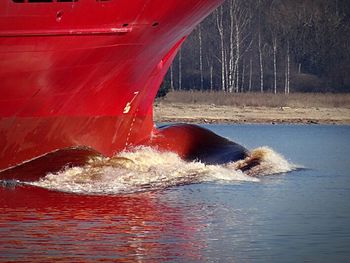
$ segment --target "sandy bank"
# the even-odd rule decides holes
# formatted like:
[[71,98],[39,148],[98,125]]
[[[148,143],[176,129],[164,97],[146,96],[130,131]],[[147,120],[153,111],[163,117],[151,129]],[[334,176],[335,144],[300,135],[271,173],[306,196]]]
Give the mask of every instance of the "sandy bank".
[[156,102],[154,106],[154,118],[156,122],[175,122],[198,123],[266,123],[273,124],[282,123],[305,124],[350,124],[350,108],[329,108],[317,107],[303,108],[281,107],[274,108],[272,107],[239,107],[219,105],[173,103],[163,102]]

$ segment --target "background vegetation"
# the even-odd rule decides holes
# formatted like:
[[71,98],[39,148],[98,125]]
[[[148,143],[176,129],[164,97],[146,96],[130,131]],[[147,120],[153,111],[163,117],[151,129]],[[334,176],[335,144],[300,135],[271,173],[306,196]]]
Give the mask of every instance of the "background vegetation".
[[231,93],[216,92],[204,91],[205,92],[197,91],[175,91],[169,92],[165,98],[161,100],[162,103],[173,104],[194,104],[222,106],[245,107],[274,107],[309,108],[350,108],[350,93],[345,94],[335,93],[305,93],[295,92],[288,94],[281,93],[275,94],[268,92],[261,93],[257,92]]
[[235,93],[252,92],[288,93],[293,92],[350,92],[350,0],[228,0],[198,26],[182,47],[166,77],[163,87],[178,90],[222,91]]

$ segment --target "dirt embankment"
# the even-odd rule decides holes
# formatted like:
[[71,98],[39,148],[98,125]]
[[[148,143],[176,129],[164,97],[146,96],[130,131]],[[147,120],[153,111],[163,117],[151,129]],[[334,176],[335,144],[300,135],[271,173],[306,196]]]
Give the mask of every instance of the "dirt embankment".
[[313,124],[350,124],[350,93],[341,94],[305,93],[280,94],[264,93],[234,93],[212,92],[198,92],[175,91],[168,93],[166,97],[156,101],[154,108],[154,113],[155,121],[160,122],[179,122],[202,123],[290,123]]

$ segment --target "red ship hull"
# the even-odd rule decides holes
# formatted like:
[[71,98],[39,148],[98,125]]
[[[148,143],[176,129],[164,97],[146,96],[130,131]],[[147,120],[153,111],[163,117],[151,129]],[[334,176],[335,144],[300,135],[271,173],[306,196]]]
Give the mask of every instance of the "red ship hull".
[[[92,149],[106,156],[111,156],[117,152],[138,145],[150,145],[176,151],[184,157],[188,156],[192,144],[191,140],[170,144],[154,126],[152,112],[153,102],[163,78],[182,43],[197,24],[218,6],[223,0],[136,0],[131,2],[126,0],[113,0],[105,1],[87,0],[71,1],[7,0],[0,3],[0,130],[0,170],[5,171],[18,165],[61,149],[74,148]],[[173,131],[172,135],[175,139],[177,133]]]

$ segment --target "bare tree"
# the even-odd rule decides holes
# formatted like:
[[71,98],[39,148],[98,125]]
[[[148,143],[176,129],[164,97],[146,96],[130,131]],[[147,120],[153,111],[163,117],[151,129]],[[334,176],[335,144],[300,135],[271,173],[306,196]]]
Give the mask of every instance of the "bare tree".
[[251,92],[252,90],[252,56],[250,55],[249,71],[249,86],[248,91]]
[[277,55],[277,39],[275,35],[273,38],[273,59],[274,75],[274,84],[273,91],[274,89],[274,94],[277,94],[277,60],[276,62],[277,58],[276,59]]
[[290,54],[289,39],[287,42],[286,60],[285,79],[285,94],[289,94],[290,92]]
[[179,67],[178,70],[179,75],[178,79],[179,77],[178,82],[179,82],[178,85],[178,89],[181,90],[182,90],[182,50],[181,47],[179,51],[178,64],[179,62],[178,67]]
[[217,27],[219,33],[220,39],[220,45],[221,61],[220,59],[221,65],[221,87],[222,91],[226,91],[226,83],[225,78],[226,80],[225,67],[225,54],[224,39],[224,35],[223,16],[223,7],[222,5],[215,11]]
[[258,5],[259,8],[258,12],[258,49],[259,55],[260,73],[260,91],[263,92],[264,92],[264,78],[263,61],[262,45],[261,32],[261,0],[259,0]]
[[173,68],[173,64],[171,64],[170,69],[170,87],[173,92],[174,90],[174,77]]
[[240,61],[247,49],[244,51],[246,39],[247,34],[244,34],[247,26],[250,22],[250,17],[247,15],[248,11],[246,7],[241,0],[229,0],[229,22],[230,20],[229,26],[230,38],[229,36],[228,69],[228,83],[229,91],[232,92],[232,91],[239,92],[240,80]]
[[235,61],[234,72],[237,74],[233,74],[237,77],[235,82],[236,88],[236,92],[239,92],[239,67],[240,51],[240,44],[241,40],[240,36],[241,32],[240,23],[242,21],[239,21],[238,7],[239,6],[235,5],[236,9],[235,7],[236,12],[234,12],[235,27],[236,47],[236,57]]
[[241,86],[241,90],[242,94],[244,92],[245,76],[245,61],[243,58],[242,67],[242,73]]
[[259,56],[260,72],[260,91],[263,92],[264,92],[264,78],[263,61],[262,47],[261,40],[261,33],[259,30],[258,37],[258,44]]
[[[226,0],[223,6],[219,7],[211,16],[200,25],[195,33],[188,38],[166,77],[172,88],[181,89],[195,87],[213,90],[217,88],[225,92],[259,91],[264,92],[268,89],[274,93],[283,92],[287,94],[294,90],[307,91],[348,91],[350,87],[350,46],[349,42],[350,28],[350,6],[347,0],[305,0],[301,1],[289,0]],[[186,86],[184,82],[184,72],[190,75],[186,75]],[[204,65],[203,59],[207,59],[208,63]],[[310,84],[311,79],[317,80]],[[294,75],[294,71],[299,74]]]
[[198,31],[199,49],[199,57],[200,75],[200,87],[202,91],[203,89],[204,84],[203,69],[203,54],[202,49],[203,51],[202,44],[202,33],[201,26],[199,23],[198,27]]
[[213,66],[211,63],[210,68],[210,91],[213,91]]

